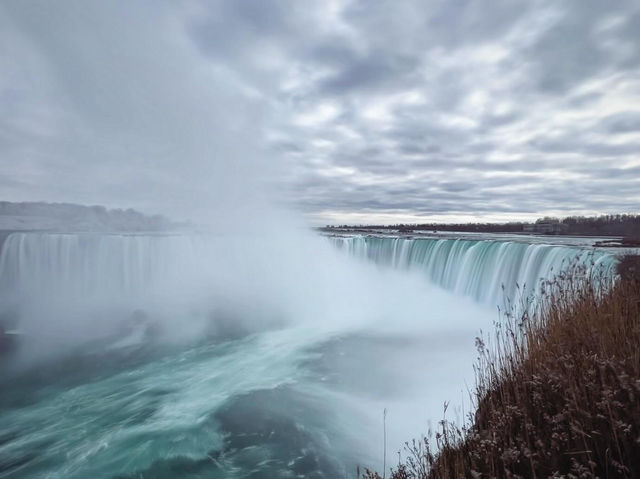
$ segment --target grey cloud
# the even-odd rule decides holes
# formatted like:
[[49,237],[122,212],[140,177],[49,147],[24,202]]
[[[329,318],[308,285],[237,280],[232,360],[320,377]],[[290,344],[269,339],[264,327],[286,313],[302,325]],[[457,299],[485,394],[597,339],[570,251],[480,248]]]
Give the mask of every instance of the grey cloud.
[[[551,93],[564,93],[596,75],[616,66],[616,59],[610,50],[606,48],[604,34],[598,30],[601,21],[614,14],[624,17],[629,16],[632,20],[627,23],[625,27],[613,33],[613,41],[624,41],[628,39],[637,47],[637,29],[633,34],[629,29],[638,23],[636,10],[632,2],[618,2],[614,5],[596,0],[578,0],[560,4],[564,11],[560,19],[523,53],[531,59],[530,63],[538,88]],[[626,63],[630,67],[637,66],[637,51],[630,56],[635,60]]]
[[639,166],[625,168],[607,167],[596,168],[598,169],[584,167],[576,169],[576,171],[590,177],[594,180],[599,181],[601,186],[610,185],[612,183],[606,183],[605,180],[614,179],[624,179],[640,181],[640,166]]
[[389,49],[407,43],[423,47],[427,45],[450,48],[456,48],[464,44],[492,40],[505,34],[517,19],[528,11],[528,2],[493,1],[485,0],[478,1],[464,0],[453,1],[441,0],[426,2],[404,2],[400,5],[392,1],[384,1],[373,4],[365,0],[350,2],[344,13],[345,19],[354,25],[371,33],[378,32],[381,43],[385,42],[388,37],[396,41],[387,42]]
[[600,12],[586,15],[593,7],[588,7],[572,12],[569,8],[562,20],[541,37],[531,48],[530,54],[535,60],[534,69],[538,87],[544,90],[556,93],[562,93],[574,86],[577,81],[582,81],[604,68],[607,57],[606,52],[602,50],[596,39],[593,31],[595,20],[601,17]]
[[601,120],[600,127],[606,132],[614,134],[621,133],[640,132],[640,111],[626,111],[608,116]]
[[271,164],[277,165],[275,185],[288,202],[310,214],[321,212],[437,216],[459,214],[523,214],[553,211],[635,211],[640,200],[637,193],[640,115],[631,105],[640,92],[639,5],[625,0],[613,4],[592,0],[553,1],[433,0],[390,1],[342,0],[331,14],[323,4],[269,0],[194,2],[183,10],[168,2],[143,2],[115,8],[66,0],[59,9],[42,3],[9,2],[1,7],[9,13],[0,20],[0,41],[20,47],[20,54],[0,48],[11,66],[0,66],[0,147],[4,162],[0,185],[18,200],[44,199],[98,203],[101,198],[117,197],[123,206],[144,207],[169,196],[185,200],[195,191],[214,189],[228,202],[242,201],[243,192],[228,191],[244,173],[272,178]]
[[395,87],[401,76],[412,73],[416,67],[416,60],[409,58],[398,58],[378,57],[376,51],[367,57],[353,61],[343,67],[341,71],[320,84],[319,88],[321,92],[325,92],[330,94],[343,93],[357,89],[360,92],[365,91],[370,87],[374,87],[383,85]]
[[588,156],[605,157],[618,157],[630,155],[637,155],[640,150],[640,143],[633,142],[624,144],[602,143],[598,143],[580,138],[561,137],[559,138],[543,138],[532,140],[529,144],[538,151],[550,153],[574,153]]

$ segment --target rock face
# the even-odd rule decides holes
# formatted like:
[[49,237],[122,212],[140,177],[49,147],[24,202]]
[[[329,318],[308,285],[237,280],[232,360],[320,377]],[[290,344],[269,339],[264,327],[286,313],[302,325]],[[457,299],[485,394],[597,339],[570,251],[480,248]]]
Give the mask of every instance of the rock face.
[[102,206],[87,206],[63,203],[26,202],[16,203],[2,201],[0,205],[0,230],[14,230],[81,231],[94,231],[98,232],[121,231],[139,232],[146,231],[164,231],[178,228],[185,225],[176,223],[160,215],[148,216],[132,209],[115,209],[109,210]]

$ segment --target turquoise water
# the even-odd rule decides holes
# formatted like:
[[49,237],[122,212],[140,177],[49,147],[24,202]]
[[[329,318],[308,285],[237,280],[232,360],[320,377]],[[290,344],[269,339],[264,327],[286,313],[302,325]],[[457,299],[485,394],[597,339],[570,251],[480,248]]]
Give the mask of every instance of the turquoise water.
[[[338,477],[349,458],[341,444],[340,430],[331,430],[330,403],[325,395],[321,403],[305,381],[311,373],[300,368],[301,362],[309,359],[309,352],[295,351],[287,332],[272,332],[237,340],[192,346],[188,348],[132,347],[116,352],[79,353],[35,370],[3,373],[0,427],[0,477],[291,477],[302,476]],[[326,439],[330,432],[332,436],[331,444]]]
[[[3,371],[0,428],[0,477],[54,477],[67,478],[108,477],[155,478],[168,477],[225,478],[354,477],[357,464],[380,467],[382,438],[381,411],[386,407],[389,411],[389,446],[399,449],[406,436],[420,434],[441,411],[442,397],[460,398],[459,387],[472,371],[461,372],[461,364],[469,365],[472,358],[472,331],[462,331],[455,334],[433,330],[429,335],[387,334],[360,331],[312,338],[309,330],[287,329],[260,333],[237,339],[211,338],[201,344],[170,346],[146,343],[113,351],[108,348],[81,351],[34,368]],[[407,372],[408,365],[439,364],[431,373],[420,367]],[[446,360],[458,352],[458,361]]]

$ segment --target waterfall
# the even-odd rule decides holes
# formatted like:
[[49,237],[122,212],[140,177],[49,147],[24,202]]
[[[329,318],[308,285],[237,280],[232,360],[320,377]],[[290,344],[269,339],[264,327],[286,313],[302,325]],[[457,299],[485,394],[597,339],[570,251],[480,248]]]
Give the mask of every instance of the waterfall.
[[5,239],[0,256],[0,292],[43,294],[50,295],[64,292],[85,297],[106,293],[120,295],[134,295],[155,288],[170,275],[180,275],[182,271],[193,270],[192,266],[197,262],[197,238],[183,235],[137,235],[12,233]]
[[[257,254],[270,246],[259,238],[244,239],[181,234],[167,235],[30,233],[10,233],[4,241],[0,255],[0,296],[6,303],[16,298],[38,298],[47,297],[95,299],[137,299],[151,295],[175,295],[177,288],[191,291],[198,285],[207,284],[208,290],[225,288],[233,278],[237,284],[235,290],[245,289],[250,281],[254,290],[262,290],[267,296],[273,278],[266,283],[255,276],[255,270],[268,270],[268,265],[259,263],[268,259],[273,261],[287,249],[296,248],[301,256],[314,254],[297,244],[280,244],[269,253]],[[574,265],[582,265],[610,276],[615,272],[616,256],[598,250],[562,245],[534,244],[512,241],[457,239],[437,239],[354,235],[327,237],[335,247],[354,256],[399,269],[418,271],[434,283],[458,294],[469,296],[480,302],[499,304],[505,297],[515,299],[520,288],[532,294],[538,290],[541,280],[548,279]],[[297,284],[296,275],[310,273],[297,271],[290,272],[292,284]]]
[[329,240],[338,248],[353,256],[369,260],[382,265],[419,271],[424,273],[435,284],[460,294],[469,296],[480,302],[499,304],[506,298],[513,300],[517,298],[519,289],[529,296],[539,291],[542,280],[548,280],[574,266],[581,266],[610,278],[615,273],[616,257],[600,250],[547,244],[530,244],[522,242],[490,240],[417,238],[355,235],[351,236],[330,236]]

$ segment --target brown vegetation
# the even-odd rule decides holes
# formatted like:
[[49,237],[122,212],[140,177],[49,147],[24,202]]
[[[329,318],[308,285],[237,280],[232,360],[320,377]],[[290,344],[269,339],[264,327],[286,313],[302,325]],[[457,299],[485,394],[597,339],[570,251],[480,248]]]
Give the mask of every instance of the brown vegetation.
[[[640,477],[640,258],[627,256],[620,263],[618,280],[602,290],[602,278],[591,278],[585,272],[572,274],[549,283],[539,308],[533,314],[506,315],[505,322],[498,330],[492,346],[478,338],[479,361],[477,368],[475,398],[477,408],[468,425],[460,428],[444,420],[435,436],[407,444],[408,455],[391,474],[392,479],[460,478],[464,477],[527,478],[567,477],[582,478]],[[381,477],[368,471],[363,477],[370,479]]]

